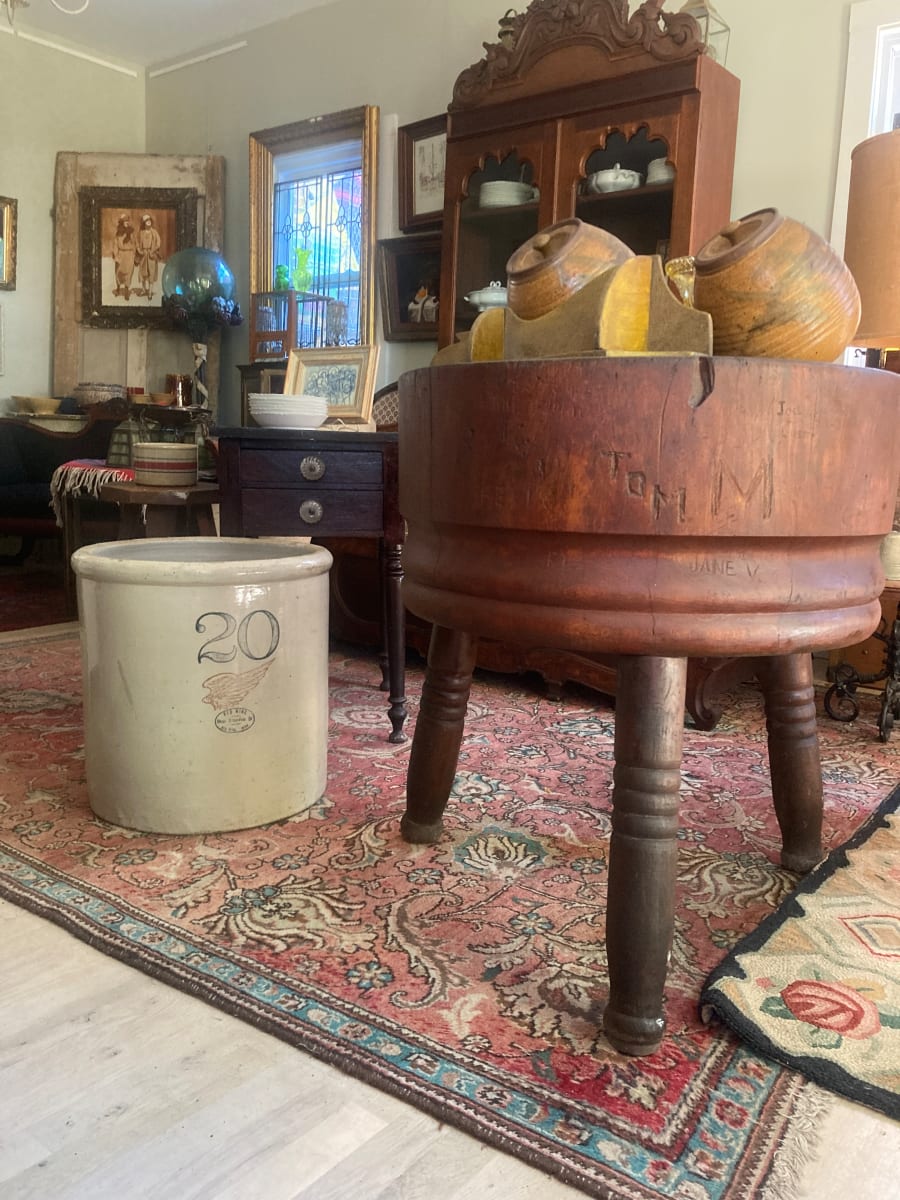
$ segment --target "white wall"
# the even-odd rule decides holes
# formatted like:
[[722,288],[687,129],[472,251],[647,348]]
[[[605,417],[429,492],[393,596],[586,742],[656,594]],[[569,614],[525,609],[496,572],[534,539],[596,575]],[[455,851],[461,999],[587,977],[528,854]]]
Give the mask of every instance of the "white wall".
[[17,289],[0,293],[5,331],[5,369],[0,378],[0,409],[7,407],[9,396],[17,394],[50,395],[52,355],[52,304],[54,271],[53,208],[55,158],[59,150],[141,152],[145,144],[144,73],[132,71],[127,74],[9,35],[0,36],[0,111],[6,114],[0,146],[0,193],[18,200]]
[[772,205],[827,237],[830,231],[840,131],[848,39],[850,0],[716,0],[716,8],[732,29],[727,66],[742,82],[732,213],[736,217]]

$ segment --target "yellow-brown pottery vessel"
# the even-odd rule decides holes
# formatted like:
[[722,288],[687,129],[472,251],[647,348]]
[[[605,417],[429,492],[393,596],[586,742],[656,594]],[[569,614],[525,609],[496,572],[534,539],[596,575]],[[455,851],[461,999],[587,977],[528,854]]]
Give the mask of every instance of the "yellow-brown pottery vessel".
[[702,247],[695,257],[694,306],[712,315],[715,355],[751,356],[831,362],[841,355],[857,329],[860,313],[860,296],[848,267],[823,238],[803,224],[771,209],[762,209],[729,224]]
[[570,218],[546,227],[520,246],[507,261],[507,306],[520,318],[527,320],[545,315],[599,274],[633,257],[633,253],[626,244],[609,232],[586,223],[577,218]]

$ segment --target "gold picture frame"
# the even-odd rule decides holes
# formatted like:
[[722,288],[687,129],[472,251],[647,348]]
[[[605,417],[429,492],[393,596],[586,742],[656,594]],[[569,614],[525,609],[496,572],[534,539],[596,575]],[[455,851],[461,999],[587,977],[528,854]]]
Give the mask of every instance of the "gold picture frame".
[[17,199],[0,196],[0,290],[16,290],[16,247],[17,225]]
[[328,421],[349,424],[367,424],[371,420],[374,395],[374,384],[379,352],[377,344],[356,346],[314,349],[300,348],[290,350],[284,387],[285,394],[309,394],[326,397],[329,403]]

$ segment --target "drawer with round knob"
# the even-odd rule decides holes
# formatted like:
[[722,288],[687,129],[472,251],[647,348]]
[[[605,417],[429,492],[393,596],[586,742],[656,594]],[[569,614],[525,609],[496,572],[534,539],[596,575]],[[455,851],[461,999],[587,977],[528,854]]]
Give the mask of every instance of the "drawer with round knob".
[[313,448],[300,450],[286,449],[250,449],[242,451],[240,464],[242,485],[266,485],[281,486],[320,482],[325,486],[341,487],[346,486],[360,487],[381,485],[383,477],[383,460],[380,451],[340,451]]
[[294,489],[278,488],[248,488],[243,494],[243,523],[245,536],[354,536],[379,535],[383,527],[383,494],[381,490],[359,491],[319,488],[313,484]]

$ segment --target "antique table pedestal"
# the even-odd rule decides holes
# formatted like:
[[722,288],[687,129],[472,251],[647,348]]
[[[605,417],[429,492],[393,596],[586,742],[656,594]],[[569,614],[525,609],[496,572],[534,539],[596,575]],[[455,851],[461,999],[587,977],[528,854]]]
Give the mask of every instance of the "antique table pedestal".
[[435,842],[454,777],[478,636],[619,656],[607,929],[610,992],[603,1025],[611,1044],[624,1053],[650,1054],[664,1035],[663,992],[674,924],[675,867],[687,656],[761,656],[772,788],[787,868],[805,871],[821,857],[822,789],[810,651],[858,642],[876,627],[883,581],[878,544],[891,525],[897,488],[900,381],[890,373],[822,364],[756,359],[645,356],[476,363],[425,368],[401,377],[400,506],[406,520],[404,601],[410,610],[435,624],[409,767],[403,837],[413,842]]

